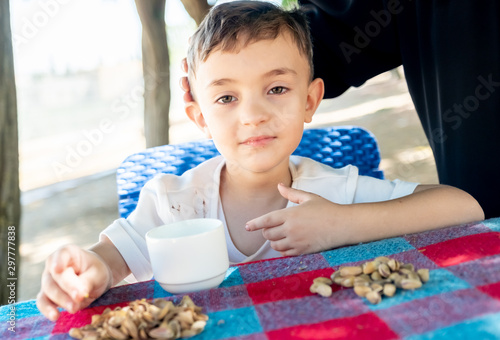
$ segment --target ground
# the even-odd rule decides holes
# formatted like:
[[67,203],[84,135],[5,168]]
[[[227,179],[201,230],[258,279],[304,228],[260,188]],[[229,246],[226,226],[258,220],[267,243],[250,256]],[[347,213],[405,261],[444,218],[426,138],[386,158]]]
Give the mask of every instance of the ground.
[[[74,180],[62,182],[22,193],[23,209],[21,227],[21,267],[19,301],[34,299],[40,288],[40,279],[46,257],[63,244],[73,243],[86,248],[98,240],[99,233],[118,216],[116,186],[114,168],[100,173]],[[437,176],[432,153],[409,95],[400,69],[399,74],[395,72],[386,73],[371,80],[361,87],[350,90],[335,100],[323,102],[310,127],[340,125],[357,125],[365,128],[374,133],[378,141],[382,156],[381,166],[387,179],[399,179],[429,184],[437,183]],[[180,136],[198,136],[187,131],[190,123],[186,121],[177,121],[171,128],[173,143],[181,141]]]

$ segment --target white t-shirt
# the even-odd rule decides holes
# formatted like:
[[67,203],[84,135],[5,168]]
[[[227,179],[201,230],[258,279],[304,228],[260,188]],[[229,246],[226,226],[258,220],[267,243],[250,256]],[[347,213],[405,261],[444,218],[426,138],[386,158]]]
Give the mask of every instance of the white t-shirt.
[[[224,223],[230,263],[238,263],[277,257],[282,255],[270,247],[270,242],[266,241],[256,253],[250,256],[243,255],[234,245],[228,231],[219,195],[220,174],[226,160],[220,155],[207,161],[179,176],[167,174],[159,175],[148,182],[141,191],[137,206],[127,219],[121,218],[116,220],[101,233],[109,238],[124,258],[132,273],[126,280],[131,281],[142,281],[151,279],[153,275],[145,238],[146,233],[153,228],[181,220],[196,218],[218,218]],[[338,204],[346,204],[384,201],[412,194],[418,184],[398,180],[392,181],[375,179],[371,177],[358,175],[358,169],[353,166],[335,169],[308,158],[290,156],[290,168],[293,188],[311,192]],[[289,201],[287,207],[295,205]]]

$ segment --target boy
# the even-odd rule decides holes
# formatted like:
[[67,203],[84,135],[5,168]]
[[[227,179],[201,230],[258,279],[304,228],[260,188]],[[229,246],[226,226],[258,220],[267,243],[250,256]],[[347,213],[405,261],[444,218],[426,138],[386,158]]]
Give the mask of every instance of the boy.
[[132,279],[147,280],[153,278],[145,241],[145,232],[157,226],[188,218],[206,217],[218,218],[224,221],[231,263],[320,251],[340,246],[484,219],[482,209],[470,195],[458,189],[442,186],[425,186],[399,181],[384,181],[358,175],[355,166],[334,169],[305,158],[290,156],[300,142],[304,124],[310,121],[323,96],[323,83],[321,79],[313,79],[311,44],[305,19],[298,11],[285,12],[270,3],[241,2],[223,4],[213,8],[192,38],[188,55],[190,81],[194,101],[185,104],[188,117],[214,141],[222,156],[209,160],[181,176],[161,175],[144,186],[136,211],[126,219],[119,219],[103,231],[99,242],[88,251],[72,246],[64,247],[49,257],[42,279],[42,288],[36,303],[42,313],[54,321],[58,316],[57,305],[73,312],[84,307],[130,274]]

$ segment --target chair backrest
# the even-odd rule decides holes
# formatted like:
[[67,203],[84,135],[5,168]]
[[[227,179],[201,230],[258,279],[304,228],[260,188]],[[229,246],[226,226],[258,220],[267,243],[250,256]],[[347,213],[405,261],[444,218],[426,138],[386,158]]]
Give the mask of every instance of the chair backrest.
[[[161,146],[147,149],[126,158],[117,170],[117,184],[119,199],[119,213],[121,217],[126,217],[135,209],[140,191],[146,182],[158,174],[165,173],[179,175],[203,162],[219,154],[212,140],[201,140],[181,144]],[[376,140],[372,133],[362,128],[353,126],[332,127],[309,129],[305,130],[300,144],[293,154],[308,157],[335,168],[339,168],[349,164],[357,166],[360,174],[383,179],[383,172],[378,168],[380,161],[380,154]]]

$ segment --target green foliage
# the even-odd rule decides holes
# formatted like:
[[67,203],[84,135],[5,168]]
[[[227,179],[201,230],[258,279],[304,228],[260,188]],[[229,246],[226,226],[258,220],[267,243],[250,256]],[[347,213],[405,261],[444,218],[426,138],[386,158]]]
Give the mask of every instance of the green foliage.
[[282,7],[286,9],[298,8],[298,0],[282,0]]

